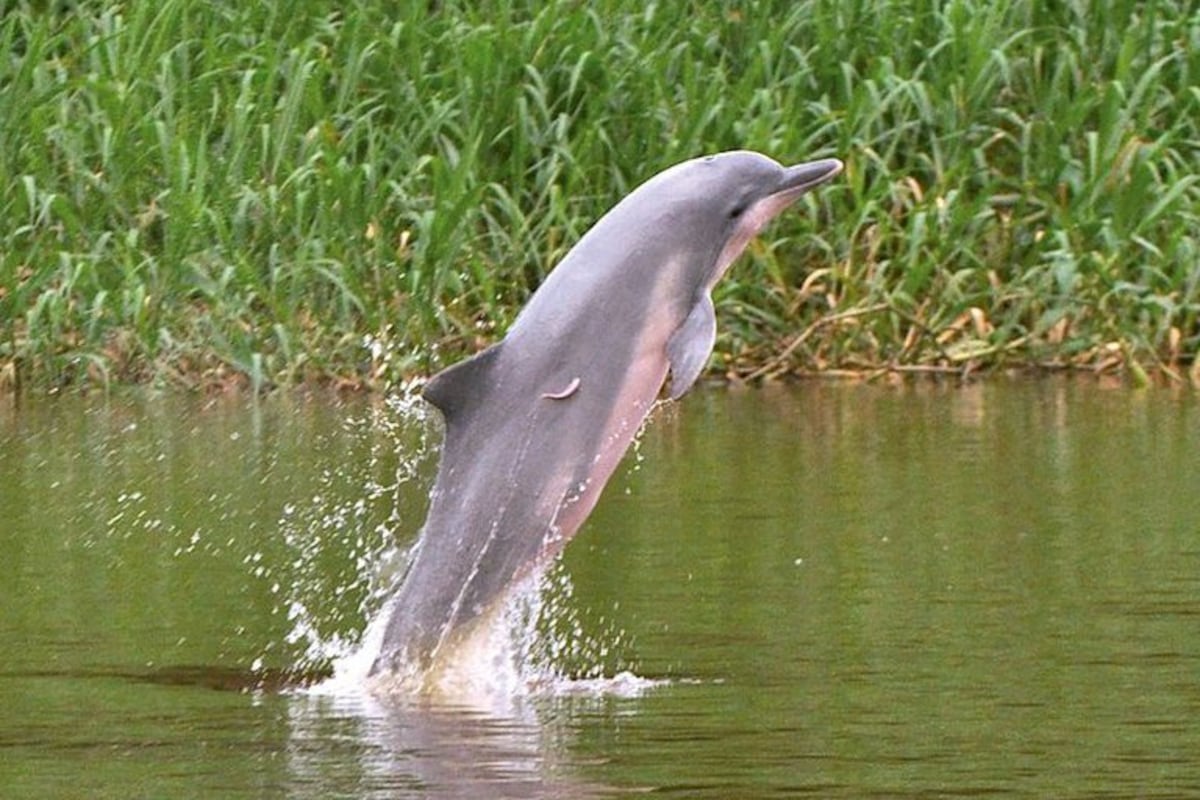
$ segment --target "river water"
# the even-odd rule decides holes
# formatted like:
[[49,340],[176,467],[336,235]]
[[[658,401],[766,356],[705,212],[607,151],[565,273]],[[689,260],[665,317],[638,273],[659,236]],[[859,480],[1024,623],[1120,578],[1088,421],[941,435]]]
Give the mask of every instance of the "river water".
[[887,387],[817,383],[750,391],[702,389],[658,413],[549,581],[540,652],[561,678],[498,709],[380,697],[337,682],[298,688],[347,661],[421,521],[437,452],[437,420],[416,401],[198,400],[148,397],[34,400],[0,406],[0,797],[573,797],[653,794],[665,797],[1200,797],[1200,408],[1193,394],[1104,388],[1091,381],[995,380],[965,387],[921,383]]

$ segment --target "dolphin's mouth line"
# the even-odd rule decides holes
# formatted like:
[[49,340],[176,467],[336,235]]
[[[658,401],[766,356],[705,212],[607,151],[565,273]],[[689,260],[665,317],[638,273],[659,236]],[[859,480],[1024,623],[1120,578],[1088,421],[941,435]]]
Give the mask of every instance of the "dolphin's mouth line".
[[806,192],[815,187],[832,179],[844,169],[843,161],[834,158],[805,163],[786,168],[782,186],[770,195],[771,197],[790,198]]

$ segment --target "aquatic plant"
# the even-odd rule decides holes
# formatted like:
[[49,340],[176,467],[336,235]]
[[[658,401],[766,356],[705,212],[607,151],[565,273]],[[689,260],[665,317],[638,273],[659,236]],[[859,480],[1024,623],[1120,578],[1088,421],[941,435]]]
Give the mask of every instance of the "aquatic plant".
[[726,4],[548,3],[324,4],[25,2],[0,18],[0,383],[48,388],[136,381],[185,386],[266,386],[318,381],[371,387],[434,369],[497,338],[544,275],[598,216],[636,183],[670,163],[703,152],[746,147],[792,161],[836,154],[848,162],[846,178],[774,225],[717,291],[722,333],[713,370],[735,377],[842,371],[969,371],[1013,365],[1185,376],[1200,344],[1200,184],[1200,14],[1179,0],[1075,4],[830,0]]

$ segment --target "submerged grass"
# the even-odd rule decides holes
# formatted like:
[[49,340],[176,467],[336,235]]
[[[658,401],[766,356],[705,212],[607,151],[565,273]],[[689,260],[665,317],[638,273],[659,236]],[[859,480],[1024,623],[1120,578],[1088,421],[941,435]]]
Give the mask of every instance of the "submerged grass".
[[1200,335],[1200,11],[1182,0],[995,4],[974,0],[798,0],[718,4],[465,2],[127,3],[10,3],[0,27],[0,385],[47,388],[127,381],[260,387],[311,381],[373,386],[433,369],[500,336],[535,286],[595,218],[637,183],[670,163],[702,153],[744,146],[790,161],[838,154],[847,162],[846,176],[773,225],[716,291],[722,322],[716,369],[745,377],[828,370],[970,370],[1007,365],[1074,366],[1195,378]]

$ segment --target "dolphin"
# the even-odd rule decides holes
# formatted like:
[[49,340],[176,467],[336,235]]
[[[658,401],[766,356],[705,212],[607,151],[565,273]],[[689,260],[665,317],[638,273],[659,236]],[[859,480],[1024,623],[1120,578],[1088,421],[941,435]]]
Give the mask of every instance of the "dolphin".
[[669,398],[678,399],[694,384],[709,360],[716,336],[716,316],[709,292],[761,227],[803,194],[839,174],[844,164],[832,158],[786,167],[754,151],[732,151],[684,161],[648,179],[603,216],[548,275],[500,342],[432,377],[422,395],[442,413],[446,432],[427,517],[398,590],[385,607],[386,622],[380,650],[370,671],[424,675],[494,605],[510,585],[559,552],[587,517],[670,376]]

